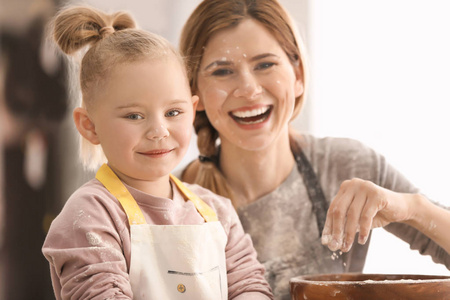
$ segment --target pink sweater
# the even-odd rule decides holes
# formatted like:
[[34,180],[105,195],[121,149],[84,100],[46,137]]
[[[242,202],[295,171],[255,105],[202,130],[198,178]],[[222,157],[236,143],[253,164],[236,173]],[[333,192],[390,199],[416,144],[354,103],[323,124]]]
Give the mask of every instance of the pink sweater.
[[[53,221],[43,247],[43,252],[50,265],[53,287],[57,299],[133,299],[129,279],[130,257],[131,246],[130,241],[130,229],[126,215],[117,199],[108,192],[98,180],[93,179],[78,189],[68,200],[58,217]],[[215,211],[227,235],[226,258],[229,299],[272,299],[271,290],[264,278],[264,268],[257,260],[257,255],[249,235],[245,234],[238,217],[230,201],[196,185],[185,184]],[[173,200],[155,197],[127,186],[140,207],[148,224],[170,225],[193,224],[200,224],[204,221],[191,201],[185,201],[176,187],[173,192]]]

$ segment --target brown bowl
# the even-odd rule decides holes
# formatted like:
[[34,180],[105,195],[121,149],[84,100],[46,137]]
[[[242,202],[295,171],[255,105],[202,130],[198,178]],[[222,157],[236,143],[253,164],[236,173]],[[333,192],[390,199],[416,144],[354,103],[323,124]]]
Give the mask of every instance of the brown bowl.
[[369,274],[350,273],[343,274],[333,274],[311,275],[295,277],[290,280],[291,300],[302,300],[306,299],[311,300],[337,299],[356,300],[362,299],[367,300],[379,300],[383,299],[390,300],[414,300],[437,299],[441,300],[450,299],[450,276],[420,275]]

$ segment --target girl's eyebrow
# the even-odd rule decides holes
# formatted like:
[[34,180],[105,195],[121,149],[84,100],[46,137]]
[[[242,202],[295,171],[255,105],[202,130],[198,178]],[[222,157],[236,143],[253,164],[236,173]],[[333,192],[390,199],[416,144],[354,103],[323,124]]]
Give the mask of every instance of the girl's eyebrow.
[[170,99],[172,100],[168,100],[166,101],[173,105],[182,104],[189,103],[191,102],[189,98],[189,100],[187,99]]
[[[222,58],[219,60],[214,61],[205,67],[204,70],[205,71],[214,66],[229,66],[233,64],[231,61],[223,60],[223,58]],[[269,57],[279,58],[279,56],[272,53],[262,53],[251,58],[250,60],[251,62],[255,61]]]
[[135,107],[139,107],[140,105],[136,103],[130,103],[116,107],[116,109],[125,109]]
[[[187,99],[177,98],[173,98],[175,99],[167,99],[166,102],[172,105],[174,105],[188,103],[191,101]],[[143,107],[143,105],[138,103],[130,103],[128,104],[127,104],[116,107],[117,110],[123,109],[134,108]]]

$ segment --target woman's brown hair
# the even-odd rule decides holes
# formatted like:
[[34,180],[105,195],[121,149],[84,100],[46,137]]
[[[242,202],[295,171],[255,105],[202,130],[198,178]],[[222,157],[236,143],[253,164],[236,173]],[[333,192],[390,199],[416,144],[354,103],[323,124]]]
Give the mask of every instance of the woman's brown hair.
[[[197,78],[204,49],[210,37],[220,30],[237,26],[242,20],[250,18],[259,22],[275,37],[293,65],[299,67],[302,73],[303,84],[305,85],[305,62],[304,53],[300,51],[301,41],[291,18],[277,0],[204,0],[195,9],[187,21],[182,31],[180,42],[180,52],[186,59],[187,68],[189,81],[193,94],[197,94]],[[232,192],[221,172],[218,168],[218,161],[216,144],[219,134],[208,120],[205,111],[197,112],[194,123],[194,127],[198,137],[197,142],[201,156],[208,157],[199,165],[195,176],[190,179],[184,178],[182,179],[196,183],[233,200]],[[292,120],[300,113],[305,93],[296,98]]]
[[[166,58],[170,56],[179,59],[180,63],[184,63],[176,50],[164,38],[152,33],[138,29],[133,17],[129,13],[121,11],[108,14],[89,6],[73,6],[61,9],[50,24],[50,34],[60,49],[69,56],[75,56],[80,52],[84,53],[79,70],[79,81],[82,99],[81,105],[88,110],[95,100],[96,92],[107,78],[109,73],[119,64],[134,62],[143,59],[153,59]],[[90,169],[94,169],[106,160],[100,145],[93,145],[81,137],[80,149],[80,155],[84,165]]]

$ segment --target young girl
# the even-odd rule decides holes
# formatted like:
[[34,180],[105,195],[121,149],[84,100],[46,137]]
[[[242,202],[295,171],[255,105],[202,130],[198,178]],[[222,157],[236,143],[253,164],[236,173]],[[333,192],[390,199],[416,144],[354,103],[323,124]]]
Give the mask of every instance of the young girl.
[[169,174],[187,151],[198,97],[191,95],[182,59],[163,38],[136,28],[134,21],[128,14],[121,12],[109,15],[88,7],[72,7],[62,11],[55,17],[53,35],[60,49],[69,55],[90,45],[81,63],[80,78],[83,105],[75,109],[73,115],[75,124],[84,141],[84,162],[92,166],[99,161],[94,145],[102,150],[107,163],[102,165],[94,178],[81,187],[70,197],[59,216],[53,221],[42,251],[50,264],[56,299],[272,299],[270,288],[264,280],[264,269],[258,262],[249,236],[245,234],[230,201],[195,185],[185,185]]

